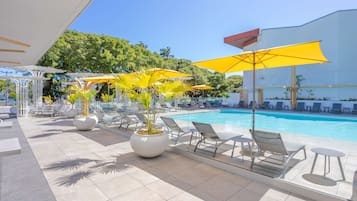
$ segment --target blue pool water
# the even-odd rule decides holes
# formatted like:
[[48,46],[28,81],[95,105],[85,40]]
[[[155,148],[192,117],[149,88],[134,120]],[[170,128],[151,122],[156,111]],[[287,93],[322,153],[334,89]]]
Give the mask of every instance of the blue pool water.
[[[261,112],[257,111],[255,117],[255,125],[256,129],[268,130],[273,131],[278,131],[284,133],[301,134],[313,136],[333,138],[341,140],[353,141],[357,141],[357,118],[327,116],[303,114],[293,114],[270,112]],[[191,113],[193,114],[176,115],[170,116],[175,119],[180,120],[204,122],[205,123],[228,124],[234,126],[238,126],[250,128],[252,119],[250,111],[230,110],[222,110],[220,111],[209,112]]]

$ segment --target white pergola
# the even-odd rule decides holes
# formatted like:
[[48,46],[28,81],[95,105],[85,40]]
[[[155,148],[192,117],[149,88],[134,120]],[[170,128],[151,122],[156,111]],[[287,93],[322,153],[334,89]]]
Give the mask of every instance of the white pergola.
[[25,66],[7,67],[18,71],[30,72],[32,76],[33,77],[30,77],[32,81],[32,103],[33,105],[36,109],[42,106],[43,86],[43,80],[47,80],[43,76],[47,73],[63,73],[66,71],[59,69],[57,69],[52,67],[48,67],[29,65],[31,66]]
[[[30,82],[33,81],[38,81],[42,82],[43,80],[47,80],[47,78],[40,77],[14,76],[0,76],[0,80],[11,80],[15,82],[16,86],[16,106],[17,116],[27,116],[29,105],[29,98],[28,87]],[[42,102],[42,97],[41,100]]]
[[[33,101],[38,105],[42,102],[42,83],[44,73],[56,73],[51,70],[44,67],[33,67],[37,62],[54,43],[67,28],[91,2],[93,0],[33,0],[29,1],[25,0],[12,0],[10,1],[0,1],[0,67],[14,67],[31,72],[32,77],[26,77],[14,79],[16,83],[17,90],[20,94],[20,102],[25,96],[28,84],[32,79],[35,90],[33,93],[36,100]],[[7,76],[7,79],[13,79]]]

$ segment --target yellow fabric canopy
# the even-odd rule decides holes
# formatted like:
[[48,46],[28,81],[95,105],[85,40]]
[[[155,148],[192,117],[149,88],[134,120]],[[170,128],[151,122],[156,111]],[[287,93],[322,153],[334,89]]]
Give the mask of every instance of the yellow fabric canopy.
[[[193,75],[189,74],[183,73],[173,70],[157,68],[153,68],[151,69],[146,70],[146,74],[158,78],[158,80],[167,79],[171,79],[189,77]],[[119,76],[128,76],[134,78],[143,72],[144,71],[138,71],[140,72],[135,72],[127,74],[122,74]]]
[[206,85],[194,85],[196,86],[192,86],[191,89],[196,90],[208,90],[215,89],[213,87]]
[[242,52],[241,54],[219,58],[210,60],[195,62],[193,63],[194,65],[210,69],[218,72],[225,73],[245,71],[248,71],[256,69],[262,69],[289,66],[323,63],[328,61],[323,54],[320,48],[320,41],[314,41],[312,42],[291,45],[259,50],[253,52],[251,51]]
[[[323,54],[320,48],[320,41],[315,41],[311,42],[297,44],[253,51],[247,51],[240,54],[226,57],[192,63],[196,66],[207,68],[221,73],[225,73],[245,71],[249,71],[253,70],[253,100],[255,100],[255,79],[256,69],[263,69],[280,67],[289,66],[295,66],[309,64],[314,64],[323,63],[328,61]],[[252,127],[253,133],[255,128],[255,101],[253,101],[252,110]]]
[[86,82],[101,83],[106,83],[114,81],[115,77],[113,76],[98,76],[96,77],[92,77],[80,78],[80,80],[82,80]]

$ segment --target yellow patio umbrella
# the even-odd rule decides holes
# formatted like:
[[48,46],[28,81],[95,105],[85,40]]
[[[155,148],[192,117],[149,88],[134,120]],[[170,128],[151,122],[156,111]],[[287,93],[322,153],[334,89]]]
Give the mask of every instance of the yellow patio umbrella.
[[107,75],[109,76],[102,76],[92,77],[80,78],[80,80],[83,80],[85,82],[102,83],[106,83],[114,81],[115,77],[111,75]]
[[160,76],[161,79],[172,79],[179,78],[190,77],[193,75],[184,73],[178,71],[166,69],[156,68],[152,68],[147,70],[147,72],[156,76]]
[[[85,81],[83,82],[92,83],[107,83],[109,85],[109,83],[114,81],[115,79],[116,78],[112,75],[108,75],[106,76],[101,76],[91,77],[81,78],[79,79]],[[109,94],[109,86],[108,87],[108,96]]]
[[202,84],[204,85],[196,85],[191,87],[192,90],[202,90],[203,92],[202,96],[205,97],[204,91],[206,90],[210,90],[215,89],[213,87],[206,85]]
[[215,89],[213,87],[206,85],[194,85],[196,86],[192,86],[191,89],[196,90],[210,90]]
[[[321,51],[320,46],[320,41],[314,41],[310,42],[284,46],[276,47],[268,49],[264,49],[253,51],[245,51],[240,54],[231,56],[192,63],[196,66],[207,68],[221,73],[225,73],[245,71],[253,71],[253,100],[255,100],[255,78],[257,69],[264,69],[280,67],[291,66],[303,65],[308,64],[318,64],[323,63],[328,61]],[[252,129],[254,132],[255,124],[255,101],[253,101],[252,110]]]

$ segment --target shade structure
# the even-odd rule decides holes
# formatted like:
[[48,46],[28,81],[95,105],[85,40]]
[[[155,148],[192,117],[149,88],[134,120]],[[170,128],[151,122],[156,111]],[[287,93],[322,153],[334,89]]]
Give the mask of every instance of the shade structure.
[[[320,41],[313,41],[311,42],[303,43],[284,46],[276,47],[268,49],[264,49],[253,51],[247,51],[237,55],[230,56],[208,60],[196,62],[192,63],[196,66],[207,68],[221,73],[225,73],[245,71],[253,71],[253,100],[255,100],[255,71],[258,69],[264,69],[281,67],[290,66],[295,66],[309,64],[320,64],[328,61],[321,50],[320,45]],[[252,127],[253,133],[255,128],[255,101],[253,101],[252,110]]]
[[83,80],[85,82],[102,83],[106,83],[111,82],[115,80],[115,76],[111,75],[112,76],[104,76],[90,77],[80,78],[80,80]]
[[154,76],[156,80],[175,79],[186,79],[192,76],[191,74],[188,74],[173,70],[157,68],[151,68],[153,69],[144,70],[127,74],[119,74],[118,77],[124,77],[122,76],[129,78],[134,79],[138,77],[142,77],[142,74],[145,72],[146,75],[153,78]]
[[196,86],[192,86],[191,89],[196,90],[208,90],[215,89],[213,87],[206,85],[194,85]]
[[152,74],[156,76],[159,76],[163,78],[161,79],[174,79],[179,78],[190,77],[193,75],[184,73],[178,71],[166,69],[156,68],[151,68],[153,69],[148,69],[147,71]]
[[17,0],[13,0],[9,1],[0,1],[0,50],[0,66],[34,65],[56,41],[68,27],[91,2],[91,0],[33,0],[29,1]]

